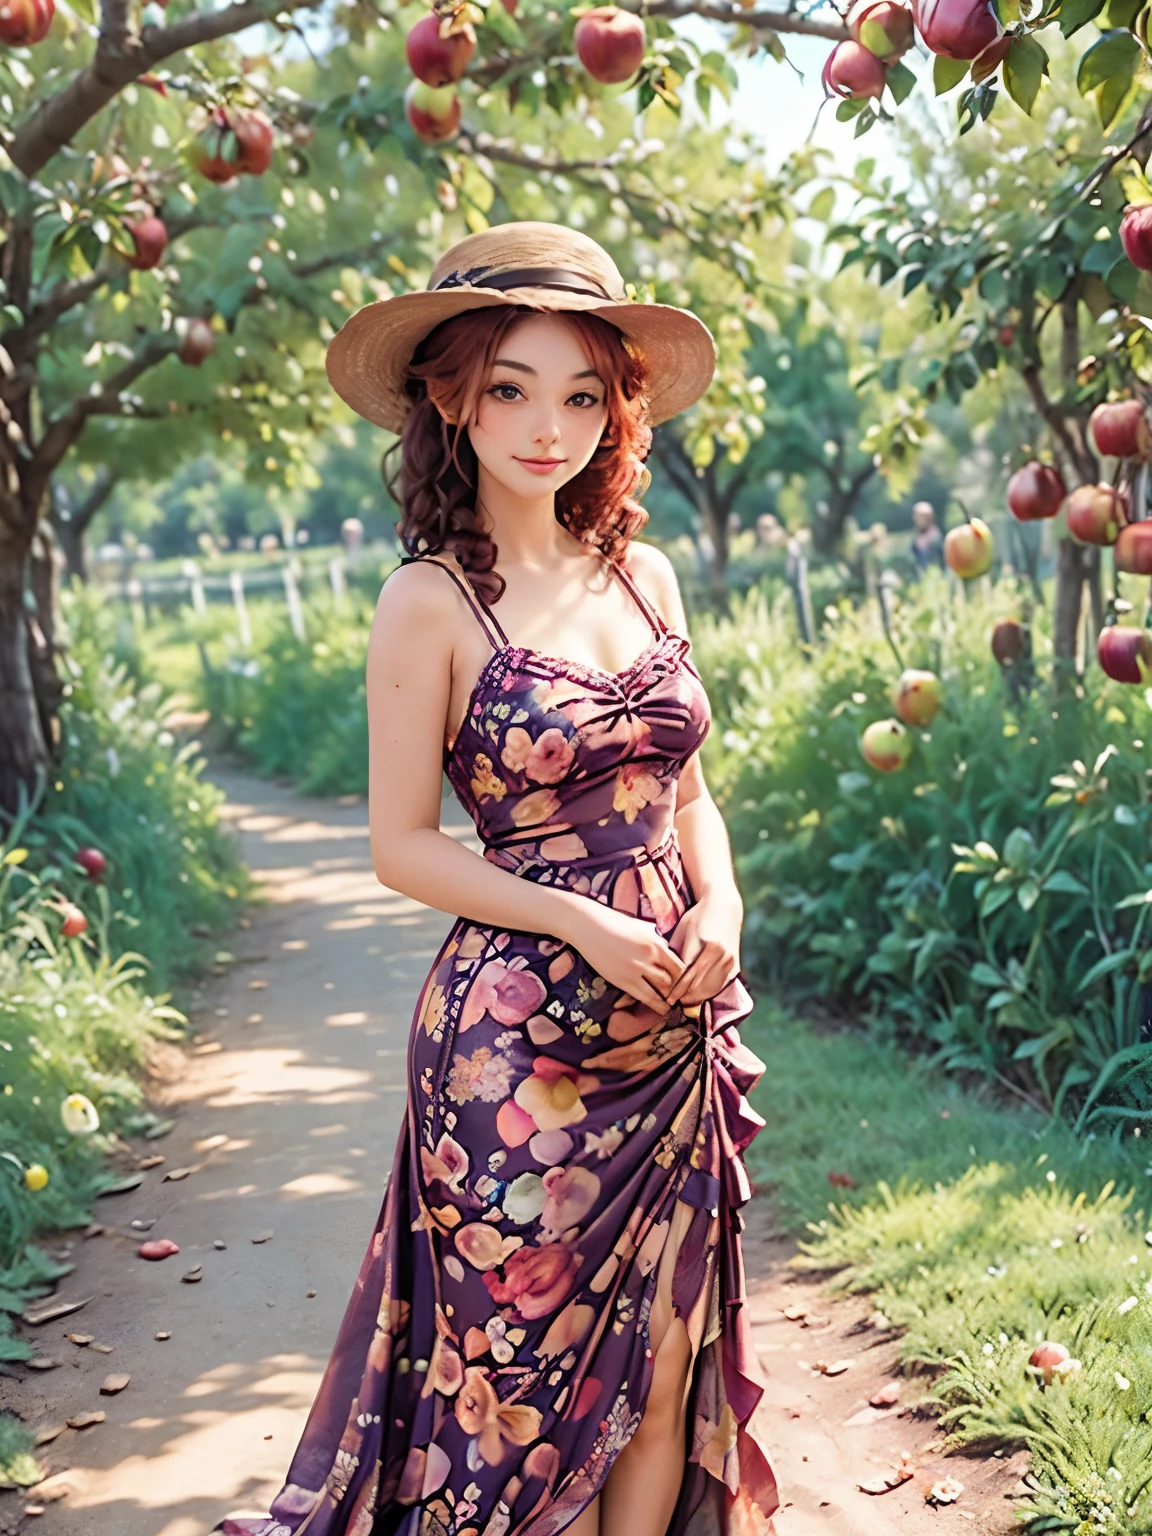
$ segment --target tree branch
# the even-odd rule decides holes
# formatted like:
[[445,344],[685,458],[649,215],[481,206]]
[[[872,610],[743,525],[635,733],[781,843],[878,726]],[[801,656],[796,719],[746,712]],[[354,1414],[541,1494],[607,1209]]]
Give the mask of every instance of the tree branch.
[[848,29],[841,21],[821,21],[793,13],[774,9],[747,10],[734,3],[702,3],[698,0],[655,0],[643,7],[642,0],[624,0],[620,8],[636,11],[644,10],[646,14],[671,20],[694,16],[734,25],[748,26],[754,29],[821,37],[834,41],[842,41],[851,37]]
[[1042,383],[1039,365],[1035,363],[1027,363],[1022,371],[1025,384],[1034,406],[1057,440],[1064,452],[1068,463],[1081,483],[1093,483],[1098,477],[1098,468],[1093,457],[1085,454],[1082,446],[1077,444],[1070,434],[1062,412],[1048,397]]
[[[239,0],[216,11],[197,11],[166,27],[145,27],[138,38],[117,32],[114,40],[102,32],[92,62],[74,75],[62,89],[41,103],[16,131],[8,147],[11,160],[30,179],[96,115],[122,89],[166,59],[189,48],[237,33],[285,11],[310,7],[318,0],[287,0],[273,8],[256,0]],[[124,0],[109,0],[118,7]]]

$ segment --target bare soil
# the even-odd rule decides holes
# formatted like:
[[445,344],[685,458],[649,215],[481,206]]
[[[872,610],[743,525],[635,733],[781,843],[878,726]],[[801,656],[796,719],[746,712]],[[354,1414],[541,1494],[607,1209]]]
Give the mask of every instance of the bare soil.
[[[0,1536],[36,1529],[48,1536],[205,1536],[224,1514],[261,1511],[280,1485],[321,1374],[378,1208],[404,1101],[406,1041],[413,1001],[450,920],[378,885],[371,868],[365,804],[298,798],[288,789],[220,768],[212,774],[228,793],[227,817],[265,897],[228,944],[235,957],[204,984],[189,1050],[157,1052],[149,1095],[177,1121],[164,1140],[137,1143],[137,1159],[164,1156],[134,1191],[97,1202],[98,1234],[65,1243],[77,1268],[60,1286],[61,1298],[90,1299],[80,1312],[26,1331],[55,1368],[0,1377],[0,1401],[44,1434],[45,1483],[28,1492],[0,1492]],[[781,1488],[778,1536],[877,1536],[886,1532],[1009,1532],[1023,1459],[941,1457],[935,1420],[901,1403],[868,1412],[868,1398],[893,1379],[897,1348],[868,1299],[829,1300],[819,1278],[791,1269],[792,1243],[774,1233],[770,1205],[760,1198],[749,1207],[745,1249],[756,1344],[769,1381],[760,1414]],[[172,1238],[180,1253],[155,1264],[136,1257],[144,1238]],[[956,1503],[936,1507],[927,1498],[934,1483],[949,1475],[965,1485]],[[858,1485],[893,1475],[903,1465],[913,1476],[882,1495],[861,1492]],[[471,832],[451,802],[444,807],[447,829],[467,840]],[[101,1384],[113,1372],[131,1377],[122,1391],[102,1395]],[[106,1417],[86,1428],[66,1428],[67,1420],[97,1410]],[[919,1393],[914,1383],[902,1384],[909,1405]]]

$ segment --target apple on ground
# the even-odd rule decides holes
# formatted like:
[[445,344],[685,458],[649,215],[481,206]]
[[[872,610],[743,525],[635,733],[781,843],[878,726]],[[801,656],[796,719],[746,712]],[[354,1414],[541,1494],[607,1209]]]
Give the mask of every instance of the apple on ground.
[[602,84],[621,84],[631,79],[637,73],[646,49],[646,34],[643,21],[636,15],[613,6],[605,6],[588,11],[577,20],[574,32],[575,48],[581,63],[590,76]]
[[1114,487],[1104,484],[1078,486],[1067,499],[1067,520],[1069,532],[1080,543],[1104,546],[1114,544],[1126,518],[1123,495]]
[[408,122],[419,138],[428,143],[439,142],[454,136],[459,127],[461,115],[460,101],[454,87],[433,88],[418,80],[412,80],[405,92],[405,109]]
[[1013,474],[1008,483],[1007,498],[1010,511],[1019,521],[1034,521],[1053,517],[1058,513],[1066,495],[1063,479],[1057,469],[1032,459]]
[[895,772],[905,767],[913,749],[913,739],[903,724],[899,720],[889,719],[874,722],[865,729],[861,738],[861,750],[867,762],[881,772]]
[[1152,678],[1152,639],[1146,629],[1133,626],[1109,625],[1100,633],[1097,648],[1097,656],[1102,669],[1113,680],[1124,683],[1146,685]]
[[973,579],[987,573],[992,564],[994,549],[993,536],[987,524],[977,517],[950,530],[945,536],[944,553],[946,562],[956,575],[965,580]]
[[906,726],[927,727],[934,720],[943,702],[943,690],[940,678],[932,670],[906,669],[897,682],[893,697],[893,704],[900,719]]

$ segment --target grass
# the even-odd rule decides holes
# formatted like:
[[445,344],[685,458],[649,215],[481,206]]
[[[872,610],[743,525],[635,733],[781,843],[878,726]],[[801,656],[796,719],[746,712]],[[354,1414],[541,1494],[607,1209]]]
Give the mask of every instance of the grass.
[[[1065,1124],[995,1100],[987,1089],[971,1091],[887,1045],[854,1033],[827,1033],[770,1009],[760,1009],[745,1028],[745,1038],[768,1068],[753,1101],[768,1123],[749,1151],[753,1178],[772,1189],[783,1224],[804,1235],[798,1264],[831,1274],[831,1291],[869,1293],[900,1333],[904,1369],[931,1376],[931,1397],[956,1447],[1028,1446],[1038,1488],[1019,1508],[1025,1531],[1152,1533],[1152,1231],[1145,1237],[1152,1180],[1147,1135],[1078,1140]],[[1080,1365],[1045,1387],[1026,1365],[1041,1338],[1063,1343]],[[850,1176],[855,1187],[841,1190],[828,1183],[828,1172]]]

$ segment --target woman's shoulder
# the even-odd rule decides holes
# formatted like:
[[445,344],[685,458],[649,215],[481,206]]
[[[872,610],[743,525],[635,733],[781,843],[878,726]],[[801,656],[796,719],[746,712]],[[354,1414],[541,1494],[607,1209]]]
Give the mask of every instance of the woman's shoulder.
[[674,566],[662,550],[649,543],[634,540],[628,544],[626,564],[629,574],[669,625],[675,628],[682,622],[683,606]]
[[390,625],[394,624],[419,630],[452,628],[460,612],[463,598],[457,582],[465,579],[452,555],[439,554],[405,561],[388,574],[380,591],[375,611]]

